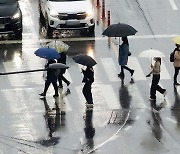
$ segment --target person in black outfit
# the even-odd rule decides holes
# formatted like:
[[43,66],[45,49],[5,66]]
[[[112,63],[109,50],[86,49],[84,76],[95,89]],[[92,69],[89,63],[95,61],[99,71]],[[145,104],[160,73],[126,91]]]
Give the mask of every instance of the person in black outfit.
[[[62,75],[65,73],[66,69],[60,69],[60,74],[58,76],[59,88],[63,88],[62,79],[67,85],[68,87],[70,85],[70,81],[69,81]],[[58,59],[57,60],[58,63],[61,63],[66,64],[66,53],[65,52],[61,52],[60,54],[60,58]]]
[[94,81],[94,71],[92,66],[87,66],[86,70],[83,70],[82,68],[82,72],[84,76],[82,82],[83,82],[85,83],[82,91],[84,96],[86,100],[87,105],[93,106],[91,105],[93,105],[93,101],[91,89],[91,86]]
[[[58,97],[59,96],[58,91],[57,81],[57,77],[56,70],[54,69],[47,69],[47,78],[45,82],[45,85],[43,93],[39,94],[41,96],[46,96],[46,93],[51,83],[52,83],[53,87],[54,87],[55,93],[53,96],[54,97]],[[48,62],[45,67],[48,68],[50,64],[55,63],[57,62],[54,60],[48,60]]]

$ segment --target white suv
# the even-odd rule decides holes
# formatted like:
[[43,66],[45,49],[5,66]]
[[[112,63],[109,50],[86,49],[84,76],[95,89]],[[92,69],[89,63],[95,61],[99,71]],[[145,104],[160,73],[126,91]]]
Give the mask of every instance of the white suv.
[[94,34],[95,25],[94,16],[94,9],[90,0],[39,0],[39,3],[40,17],[43,16],[45,20],[45,25],[47,32],[48,37],[52,37],[53,31],[54,30],[86,30],[90,35]]

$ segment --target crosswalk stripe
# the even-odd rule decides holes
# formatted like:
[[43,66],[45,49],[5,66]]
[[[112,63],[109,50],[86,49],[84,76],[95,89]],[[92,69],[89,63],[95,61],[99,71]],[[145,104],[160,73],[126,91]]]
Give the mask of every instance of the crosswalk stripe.
[[135,72],[133,76],[135,80],[146,80],[146,78],[145,74],[144,74],[139,62],[137,58],[135,57],[129,57],[128,64],[129,67],[135,70]]
[[73,81],[70,75],[69,70],[67,70],[64,75],[65,78],[72,83],[73,83]]
[[67,97],[61,98],[60,96],[60,106],[62,111],[72,111],[72,109]]
[[142,108],[142,111],[146,110],[144,109],[148,107],[147,106],[144,102],[145,102],[140,93],[137,86],[134,84],[130,86],[132,87],[128,89],[129,92],[133,99],[134,100],[132,101],[137,103],[137,107],[140,108]]
[[162,59],[161,64],[161,79],[171,79],[170,74],[169,76],[168,70],[167,70],[164,62],[163,61]]
[[117,98],[117,96],[116,96],[114,91],[111,85],[101,85],[102,89],[102,91],[103,97],[104,97],[109,108],[110,109],[120,109],[121,108],[120,105],[119,100]]
[[165,117],[165,119],[175,124],[178,122],[176,121],[175,120],[168,117]]
[[106,73],[106,74],[108,77],[110,81],[119,81],[119,78],[117,76],[117,72],[120,72],[118,71],[117,71],[116,67],[112,58],[102,58],[100,59]]
[[82,90],[83,85],[79,86],[76,86],[75,89],[80,101],[79,101],[81,106],[85,106],[86,101],[83,95]]

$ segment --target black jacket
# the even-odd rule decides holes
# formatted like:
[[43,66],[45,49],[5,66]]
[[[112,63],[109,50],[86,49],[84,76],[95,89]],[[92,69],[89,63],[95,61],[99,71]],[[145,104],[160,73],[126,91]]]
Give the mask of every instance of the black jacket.
[[94,81],[94,71],[92,67],[87,67],[86,70],[82,70],[82,72],[84,76],[82,82],[87,83],[93,83]]

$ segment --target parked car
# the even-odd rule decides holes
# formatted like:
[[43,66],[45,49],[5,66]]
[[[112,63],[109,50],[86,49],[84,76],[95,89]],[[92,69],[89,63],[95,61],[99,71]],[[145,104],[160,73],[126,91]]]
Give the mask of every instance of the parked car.
[[52,37],[53,31],[54,30],[79,30],[87,32],[91,35],[92,34],[94,34],[95,25],[94,14],[94,8],[90,0],[39,0],[39,3],[40,17],[43,17],[45,20],[45,26],[47,33],[48,37]]
[[19,6],[18,0],[0,0],[0,34],[14,34],[16,38],[21,38],[22,36],[22,14],[21,10]]

